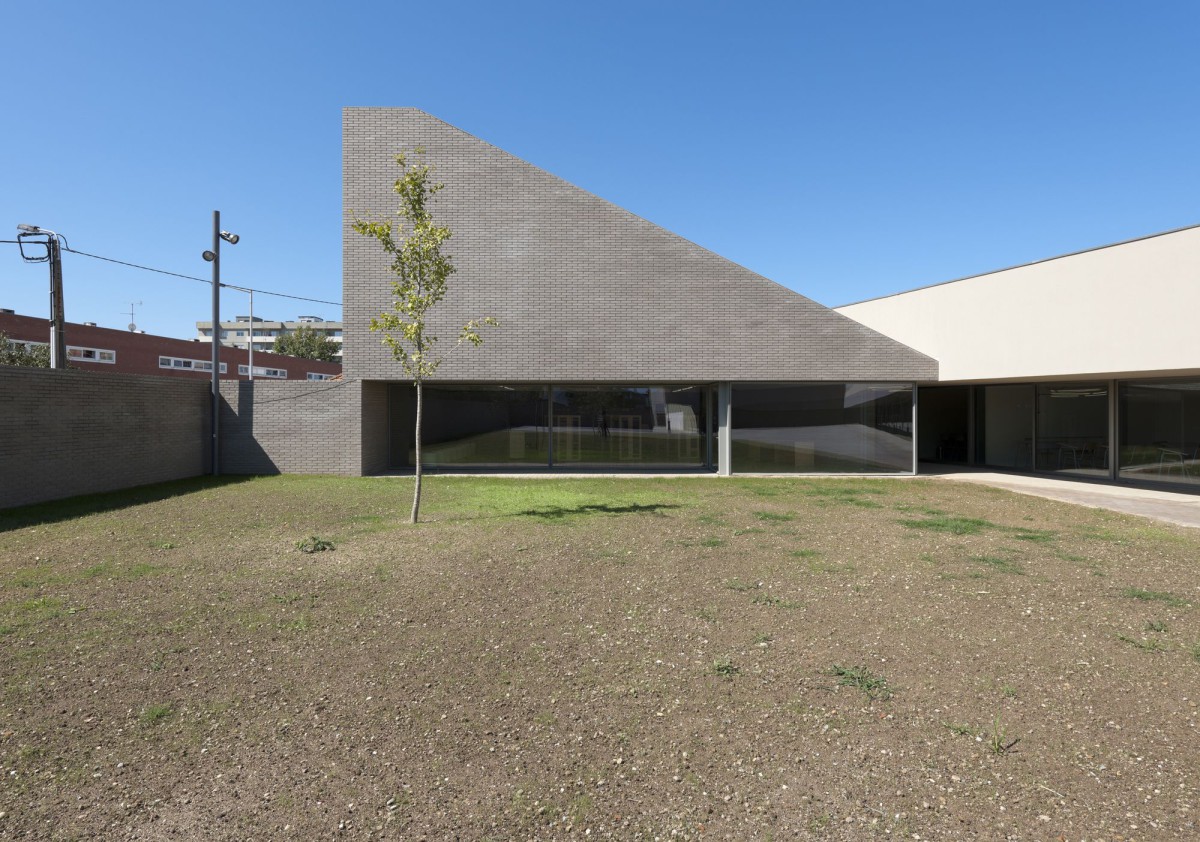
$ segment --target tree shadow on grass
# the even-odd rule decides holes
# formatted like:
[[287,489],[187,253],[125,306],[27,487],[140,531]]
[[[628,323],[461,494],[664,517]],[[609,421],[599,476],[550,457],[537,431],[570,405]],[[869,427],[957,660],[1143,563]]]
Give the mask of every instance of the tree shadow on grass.
[[665,510],[683,508],[678,504],[626,504],[622,505],[606,504],[581,504],[574,506],[552,506],[532,508],[514,512],[492,515],[488,519],[496,518],[525,517],[549,521],[558,521],[577,516],[636,514],[659,514]]
[[0,533],[17,529],[54,523],[185,495],[205,490],[219,488],[250,480],[255,477],[246,475],[214,477],[206,475],[191,478],[135,487],[118,491],[78,496],[60,500],[44,502],[0,511]]

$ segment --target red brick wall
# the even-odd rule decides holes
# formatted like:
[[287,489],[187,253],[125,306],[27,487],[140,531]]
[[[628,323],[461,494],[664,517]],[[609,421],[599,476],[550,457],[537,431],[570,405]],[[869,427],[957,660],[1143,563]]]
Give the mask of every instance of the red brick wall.
[[[116,351],[116,362],[110,363],[71,358],[69,365],[78,370],[117,373],[158,375],[207,380],[212,377],[208,371],[159,368],[158,361],[160,356],[206,361],[212,360],[210,343],[177,339],[72,323],[66,323],[66,345]],[[286,369],[289,380],[307,380],[308,373],[341,374],[341,364],[308,360],[256,350],[254,356],[254,368]],[[13,339],[41,342],[49,342],[49,323],[47,319],[0,313],[0,330]],[[246,350],[222,346],[219,359],[228,367],[219,379],[227,380],[248,379],[237,374],[239,365],[248,365],[248,354]]]

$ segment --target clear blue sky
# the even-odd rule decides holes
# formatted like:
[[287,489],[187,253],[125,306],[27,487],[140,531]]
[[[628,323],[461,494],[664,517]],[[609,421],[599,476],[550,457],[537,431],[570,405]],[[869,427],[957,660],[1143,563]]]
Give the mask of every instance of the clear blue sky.
[[[340,109],[346,105],[416,106],[822,303],[833,305],[1200,222],[1199,4],[1192,2],[811,2],[403,3],[98,3],[89,1],[7,8],[0,44],[0,74],[7,91],[0,142],[0,239],[12,239],[19,221],[63,232],[72,248],[206,278],[213,209],[243,241],[222,251],[224,281],[336,301],[341,297]],[[208,287],[66,254],[67,318],[124,328],[130,301],[141,301],[136,323],[151,332],[188,338],[209,311]],[[48,315],[46,266],[21,264],[14,246],[0,245],[0,305],[34,316]],[[337,308],[256,296],[256,316],[341,315]],[[223,314],[244,313],[245,295],[226,291]]]

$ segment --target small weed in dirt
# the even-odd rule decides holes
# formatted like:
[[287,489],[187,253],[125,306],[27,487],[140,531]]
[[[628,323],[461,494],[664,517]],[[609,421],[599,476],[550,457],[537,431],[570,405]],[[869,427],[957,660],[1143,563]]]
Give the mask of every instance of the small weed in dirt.
[[296,547],[302,552],[307,554],[334,550],[335,546],[332,542],[321,538],[317,536],[311,536],[296,543]]
[[1148,652],[1165,651],[1165,647],[1160,639],[1154,638],[1140,640],[1118,632],[1117,639],[1134,647]]
[[[1200,664],[1200,641],[1199,641],[1190,647],[1190,652],[1193,658]],[[2,633],[1,629],[0,633]]]
[[707,622],[717,622],[717,613],[710,607],[703,607],[696,612],[696,617]]
[[1187,601],[1175,595],[1168,592],[1162,592],[1130,587],[1125,589],[1121,592],[1124,597],[1146,601],[1157,601],[1162,602],[1172,607],[1182,607],[1188,605]]
[[838,677],[838,684],[842,686],[849,686],[858,689],[871,700],[885,700],[891,698],[892,694],[886,680],[881,676],[873,674],[870,670],[864,667],[844,667],[836,664],[829,670],[829,674]]
[[1160,621],[1156,621],[1152,620],[1147,622],[1144,627],[1146,631],[1161,633],[1166,632],[1167,628],[1166,624]]
[[903,519],[899,521],[901,525],[911,529],[921,529],[958,535],[966,535],[977,534],[988,528],[995,528],[996,524],[983,519],[967,518],[950,515],[941,515],[918,520],[914,519]]
[[1009,699],[1016,698],[1017,694],[1016,688],[1011,685],[1002,685],[1001,692],[1004,697]]
[[969,725],[965,724],[943,723],[943,725],[953,733],[959,736],[975,736],[975,730]]
[[775,596],[767,594],[759,594],[752,599],[752,603],[774,607],[787,608],[795,608],[800,607],[798,603]]
[[151,725],[156,724],[170,716],[172,712],[172,707],[168,704],[154,704],[143,709],[139,719],[145,724]]
[[757,511],[753,513],[758,520],[773,522],[785,522],[794,520],[796,516],[788,514],[765,511]]
[[766,530],[758,527],[748,527],[746,528],[738,529],[733,532],[734,537],[750,534],[762,534],[766,532]]
[[700,545],[707,548],[714,548],[724,546],[725,542],[721,539],[715,538],[706,538],[701,541]]
[[739,592],[745,592],[758,589],[762,587],[762,583],[751,583],[745,582],[737,578],[734,578],[726,581],[725,588]]
[[729,678],[735,676],[740,672],[740,668],[733,664],[732,660],[728,658],[720,658],[713,661],[713,671],[719,676]]
[[158,549],[167,550],[176,549],[176,544],[169,542],[164,542],[159,544],[158,545]]
[[809,559],[817,557],[821,554],[817,551],[812,549],[802,549],[791,551],[790,555],[795,558],[805,559]]
[[755,635],[753,641],[758,646],[764,647],[773,641],[773,637],[769,634],[761,633]]
[[999,756],[1008,753],[1016,744],[1020,740],[1016,739],[1008,740],[1008,730],[1002,724],[998,716],[993,719],[991,732],[988,737],[988,747],[992,754]]

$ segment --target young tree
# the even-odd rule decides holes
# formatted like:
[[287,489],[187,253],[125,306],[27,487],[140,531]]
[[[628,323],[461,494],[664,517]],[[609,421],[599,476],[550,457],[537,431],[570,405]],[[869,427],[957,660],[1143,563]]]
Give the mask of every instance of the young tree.
[[329,362],[336,361],[338,349],[338,345],[324,333],[302,323],[295,330],[277,337],[272,351],[277,353],[296,357]]
[[[392,283],[392,307],[370,321],[370,330],[382,332],[382,341],[412,380],[416,391],[415,442],[415,481],[411,523],[417,523],[422,489],[422,418],[424,381],[435,374],[445,356],[435,353],[437,337],[427,331],[427,315],[445,296],[448,277],[456,271],[450,257],[442,253],[442,245],[452,236],[449,228],[434,224],[429,205],[445,185],[431,182],[432,167],[423,163],[411,163],[403,151],[394,157],[402,172],[392,188],[401,197],[397,213],[399,222],[376,222],[355,220],[353,229],[361,235],[376,239],[391,261],[390,270],[397,277]],[[470,320],[461,327],[454,350],[464,345],[479,346],[483,342],[478,330],[484,325],[497,326],[497,321],[490,317]],[[417,148],[414,154],[423,155],[425,149]]]
[[38,344],[28,345],[18,342],[10,342],[7,334],[0,330],[0,365],[7,365],[49,368],[49,344]]

